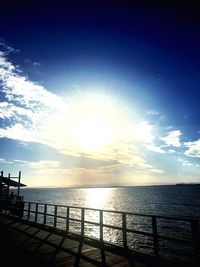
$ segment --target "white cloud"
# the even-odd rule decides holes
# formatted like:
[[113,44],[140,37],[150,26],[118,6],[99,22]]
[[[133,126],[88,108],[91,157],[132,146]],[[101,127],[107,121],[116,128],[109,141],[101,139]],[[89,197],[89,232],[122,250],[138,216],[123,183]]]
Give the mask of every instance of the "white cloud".
[[19,107],[16,106],[11,103],[5,102],[0,102],[0,118],[5,119],[18,118],[19,120],[21,116],[27,116],[27,118],[32,118],[34,113],[30,110],[25,108]]
[[18,163],[27,167],[34,169],[45,169],[58,168],[60,167],[60,163],[59,161],[45,160],[40,161],[36,162],[25,161],[21,160],[14,160],[14,162]]
[[192,166],[192,162],[191,164],[188,160],[182,158],[178,158],[178,161],[181,162],[182,166],[187,167],[185,166],[189,167]]
[[4,159],[5,158],[0,158],[0,163],[3,164],[12,164],[12,162]]
[[5,53],[19,53],[19,50],[14,48],[7,43],[1,38],[0,39],[0,47],[4,49],[2,50],[5,50]]
[[168,146],[180,147],[181,146],[180,137],[182,134],[180,130],[177,130],[173,131],[168,132],[168,134],[164,137],[160,138],[160,140],[161,140]]
[[149,110],[148,112],[147,110],[147,115],[159,115],[161,114],[157,111],[153,110]]
[[151,169],[151,172],[161,174],[165,173],[163,172],[165,171],[158,169],[153,169],[155,168]]
[[153,130],[154,132],[154,127],[147,121],[141,121],[141,122],[135,125],[132,129],[132,135],[134,138],[135,139],[143,142],[144,143],[152,143],[154,139],[154,135]]
[[147,110],[147,115],[159,117],[158,118],[163,121],[164,120],[166,119],[166,116],[163,115],[159,112],[155,110],[149,110],[148,112]]
[[175,153],[177,152],[173,149],[168,149],[167,152],[170,153]]
[[147,143],[146,148],[152,151],[157,153],[164,154],[167,152],[161,148],[161,147],[153,145],[154,144],[148,144]]
[[200,139],[198,139],[198,140],[190,142],[185,142],[184,144],[188,149],[183,153],[187,156],[191,157],[195,157],[200,158]]
[[18,70],[12,63],[8,61],[4,52],[0,51],[0,80],[2,84],[3,89],[2,90],[5,94],[6,98],[10,101],[14,101],[19,104],[24,106],[24,108],[29,108],[36,109],[37,111],[42,109],[41,105],[43,105],[43,108],[51,108],[56,109],[61,106],[65,105],[62,99],[56,95],[48,91],[42,86],[35,83],[29,80],[25,77],[19,74]]
[[11,127],[6,127],[5,129],[1,129],[0,127],[0,136],[1,138],[4,137],[12,139],[14,139],[26,142],[36,142],[40,143],[40,139],[41,140],[39,136],[36,136],[38,135],[31,130],[33,129],[26,128],[23,124],[19,123],[16,123],[16,124],[9,126]]

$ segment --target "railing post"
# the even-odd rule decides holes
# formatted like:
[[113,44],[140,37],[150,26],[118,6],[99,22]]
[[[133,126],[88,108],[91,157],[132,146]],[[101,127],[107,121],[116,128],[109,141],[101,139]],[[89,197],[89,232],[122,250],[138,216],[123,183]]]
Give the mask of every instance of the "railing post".
[[[1,171],[0,174],[0,187],[2,187],[2,183],[3,175],[3,171]],[[0,198],[2,193],[0,189],[0,191]],[[1,207],[0,210],[1,211],[2,211]],[[1,205],[2,205],[2,204],[1,203]]]
[[158,238],[157,225],[156,216],[152,216],[152,222],[153,236],[154,250],[154,254],[157,256],[159,256],[159,251]]
[[45,204],[44,207],[44,220],[43,224],[46,224],[46,218],[47,208],[47,204]]
[[196,261],[199,263],[200,261],[200,228],[199,221],[197,218],[196,220],[192,220],[191,223],[192,240],[194,252]]
[[19,171],[18,183],[17,194],[18,198],[20,194],[20,189],[21,175],[21,171]]
[[54,213],[54,227],[56,227],[57,223],[57,205],[55,205],[54,208],[55,208]]
[[106,262],[105,251],[104,246],[103,231],[103,210],[99,210],[99,216],[100,232],[100,236],[101,252],[101,257],[102,263],[104,266]]
[[84,235],[84,226],[85,214],[85,210],[83,207],[81,210],[81,236],[83,239]]
[[30,213],[31,207],[31,203],[29,201],[28,206],[28,211],[27,220],[31,219],[30,218]]
[[36,203],[35,217],[35,222],[37,222],[38,214],[38,203]]
[[70,211],[70,207],[67,207],[67,211],[66,222],[66,231],[68,235],[69,229],[69,221]]
[[100,241],[103,242],[103,211],[101,210],[98,212],[100,212],[99,215],[100,231]]
[[126,249],[127,247],[127,239],[126,224],[126,213],[122,213],[122,224],[123,238],[123,245]]
[[[9,195],[9,182],[7,186],[6,192],[7,198]],[[8,182],[10,179],[10,172],[8,175]]]

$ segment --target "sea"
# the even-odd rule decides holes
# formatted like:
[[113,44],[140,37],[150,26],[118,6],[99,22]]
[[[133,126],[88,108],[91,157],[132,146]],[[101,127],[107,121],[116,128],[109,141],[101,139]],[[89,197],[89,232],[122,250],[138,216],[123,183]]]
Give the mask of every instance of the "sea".
[[[21,195],[23,195],[25,201],[35,202],[67,206],[92,208],[113,211],[120,211],[142,214],[177,217],[192,218],[196,218],[200,219],[200,185],[166,185],[164,186],[144,186],[105,188],[26,188],[21,190]],[[187,222],[157,219],[158,234],[179,238],[191,238],[191,225]],[[179,244],[173,241],[159,240],[160,253],[168,257],[186,259],[191,258],[193,248],[189,245]],[[149,254],[153,254],[153,239],[149,236],[144,236],[138,233],[129,233],[127,237],[128,241],[128,246],[136,250]],[[152,224],[151,217],[127,215],[127,228],[139,231],[152,232]],[[112,229],[104,227],[104,239],[105,241],[121,245],[123,244],[123,236],[121,231],[116,229]],[[121,215],[110,212],[104,212],[104,224],[118,226],[122,227],[122,220]],[[99,239],[99,228],[97,225],[85,224],[85,235],[91,237]],[[87,210],[85,216],[85,220],[99,223],[99,212],[94,210]],[[69,230],[79,234],[81,230],[81,222],[71,221]],[[70,217],[81,219],[81,210],[75,208],[70,211]],[[57,223],[57,227],[64,230],[66,226],[66,220],[59,219]],[[66,209],[60,208],[57,214],[66,217]],[[46,224],[53,225],[53,216],[49,216]],[[54,207],[49,206],[47,214],[54,214]],[[44,206],[39,207],[39,211],[43,212]],[[42,222],[43,218],[42,215],[37,219]],[[35,214],[31,213],[33,221]]]
[[99,209],[107,209],[112,210],[134,212],[146,214],[150,214],[172,216],[177,216],[200,217],[200,185],[187,185],[183,186],[173,185],[165,186],[143,186],[108,188],[27,188],[22,190],[21,193],[24,197],[25,201],[39,202],[46,203],[94,208]]

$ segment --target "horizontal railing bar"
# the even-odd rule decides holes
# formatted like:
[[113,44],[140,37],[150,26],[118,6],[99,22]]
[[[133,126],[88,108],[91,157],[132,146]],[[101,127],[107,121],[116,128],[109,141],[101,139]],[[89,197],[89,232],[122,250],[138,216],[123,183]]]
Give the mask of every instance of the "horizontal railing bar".
[[55,216],[54,214],[46,213],[46,216],[56,217]]
[[108,228],[114,229],[122,231],[123,230],[122,227],[120,227],[112,225],[103,224],[102,226]]
[[80,222],[82,222],[82,220],[81,219],[69,218],[68,219],[68,220]]
[[[96,222],[92,222],[90,221],[84,220],[84,222],[89,224],[98,225],[99,227],[100,224]],[[57,218],[64,219],[65,219],[67,218],[59,215],[57,215]],[[69,218],[71,220],[76,220],[81,222],[81,219]],[[50,216],[54,217],[54,214],[46,214],[46,216]],[[44,212],[37,212],[37,214],[44,215]],[[30,213],[36,213],[36,211],[34,211],[30,210]],[[28,212],[27,208],[26,210],[25,208],[24,211]]]
[[[109,210],[101,210],[106,213],[106,212],[118,214],[125,214],[133,216],[149,217],[151,218],[153,216],[159,219],[166,219],[180,221],[191,222],[191,221],[199,219],[199,217],[193,217],[189,218],[185,217],[181,217],[165,216],[160,215],[148,214],[136,213],[123,211]],[[55,206],[65,208],[69,207],[71,209],[83,209],[87,211],[88,210],[94,211],[98,211],[101,209],[89,208],[86,207],[70,206],[50,204],[47,204],[38,202],[38,205],[40,205]],[[25,203],[37,204],[37,202],[30,202],[26,201]]]
[[[37,213],[43,215],[45,214],[41,212],[37,212],[34,210],[30,210],[30,213],[35,213],[33,214]],[[52,214],[46,213],[46,216],[56,217],[54,216],[56,215]],[[28,210],[23,210],[26,211],[28,212]],[[64,217],[64,219],[65,219],[65,218]]]
[[66,221],[66,217],[65,217],[58,215],[57,214],[57,218],[61,219],[65,219]]
[[[153,233],[138,231],[139,230],[129,229],[127,227],[126,232],[129,233],[133,233],[145,235],[149,236],[153,236]],[[114,229],[118,230],[123,231],[123,228],[121,227],[116,226],[112,225],[103,224],[103,227]]]
[[96,222],[93,222],[85,220],[84,222],[88,224],[99,226],[100,226],[100,223]]
[[179,242],[186,243],[192,243],[192,239],[188,239],[184,238],[185,239],[181,238],[177,238],[168,236],[160,235],[158,235],[158,238],[162,239],[166,239],[167,240]]
[[138,230],[131,229],[127,228],[126,231],[128,233],[133,233],[145,235],[149,236],[153,236],[153,233],[140,231]]

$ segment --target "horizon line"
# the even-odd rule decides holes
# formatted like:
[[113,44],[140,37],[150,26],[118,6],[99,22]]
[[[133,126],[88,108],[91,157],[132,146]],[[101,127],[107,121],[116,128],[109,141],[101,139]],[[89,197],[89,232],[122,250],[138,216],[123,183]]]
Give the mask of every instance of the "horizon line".
[[200,183],[188,183],[182,182],[180,183],[173,183],[155,184],[150,184],[126,185],[103,185],[105,184],[99,185],[86,185],[78,186],[80,185],[64,186],[49,186],[51,185],[43,186],[28,186],[22,189],[32,188],[39,189],[39,188],[44,189],[51,189],[55,188],[60,189],[79,189],[96,188],[117,188],[132,187],[136,187],[153,186],[167,186],[184,185],[200,185]]

